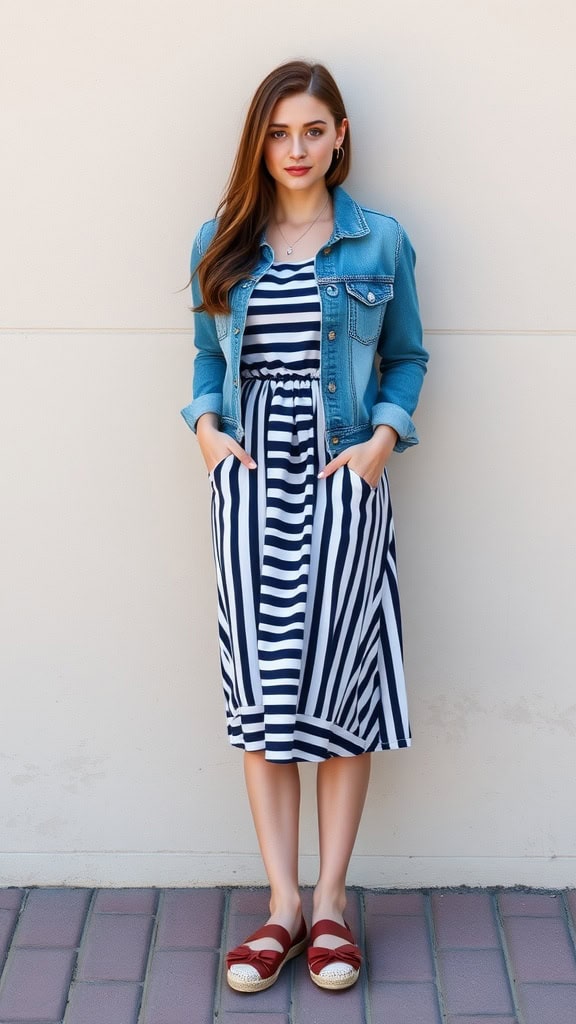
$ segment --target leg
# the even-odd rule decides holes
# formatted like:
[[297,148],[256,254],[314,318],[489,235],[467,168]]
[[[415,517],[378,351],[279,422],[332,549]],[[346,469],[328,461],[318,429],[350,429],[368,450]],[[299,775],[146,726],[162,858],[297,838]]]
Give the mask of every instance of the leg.
[[[276,764],[267,762],[262,752],[251,752],[244,755],[244,764],[247,789],[258,840],[271,890],[269,927],[263,935],[249,939],[227,955],[227,983],[236,991],[255,992],[270,987],[275,981],[285,962],[303,951],[307,942],[306,928],[302,919],[301,905],[298,881],[298,851],[300,784],[297,764]],[[255,952],[246,954],[246,947]]]
[[[320,872],[314,895],[313,922],[326,918],[341,924],[346,903],[346,875],[362,814],[370,776],[370,753],[359,756],[332,758],[319,764],[317,776],[317,791],[319,834]],[[314,944],[328,948],[335,948],[342,943],[342,939],[329,935],[319,935]]]
[[[244,754],[244,768],[248,795],[260,849],[271,889],[270,912],[270,923],[282,925],[294,937],[301,920],[301,903],[298,879],[298,858],[300,791],[300,779],[297,763],[279,764],[266,761],[263,752],[252,752]],[[250,942],[251,948],[276,948],[276,944],[269,939]]]

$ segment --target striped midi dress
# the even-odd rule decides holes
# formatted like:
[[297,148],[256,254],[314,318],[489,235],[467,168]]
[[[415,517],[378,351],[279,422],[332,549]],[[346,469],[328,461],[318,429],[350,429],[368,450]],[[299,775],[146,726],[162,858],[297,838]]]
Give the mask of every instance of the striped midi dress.
[[263,751],[272,762],[322,761],[328,758],[410,746],[410,735],[404,678],[393,521],[386,473],[375,489],[346,465],[325,479],[317,479],[327,460],[320,382],[320,302],[312,261],[298,264],[275,263],[256,285],[249,304],[242,348],[241,387],[244,446],[258,465],[251,471],[230,454],[210,474],[212,492],[211,525],[217,579],[220,658],[230,743],[248,751]]

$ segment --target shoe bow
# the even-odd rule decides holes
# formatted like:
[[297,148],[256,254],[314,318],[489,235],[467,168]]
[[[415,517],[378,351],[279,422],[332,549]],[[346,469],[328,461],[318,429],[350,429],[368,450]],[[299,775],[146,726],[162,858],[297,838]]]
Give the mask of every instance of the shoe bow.
[[240,964],[247,964],[255,967],[262,978],[270,977],[275,971],[278,965],[279,960],[283,959],[285,954],[279,950],[257,949],[253,949],[248,946],[242,945],[233,950],[227,957],[227,968]]
[[323,968],[334,963],[344,963],[350,966],[355,970],[359,970],[361,965],[361,955],[357,947],[351,944],[343,944],[334,949],[322,947],[317,947],[313,946],[308,948],[308,963],[310,968],[314,974],[319,974]]

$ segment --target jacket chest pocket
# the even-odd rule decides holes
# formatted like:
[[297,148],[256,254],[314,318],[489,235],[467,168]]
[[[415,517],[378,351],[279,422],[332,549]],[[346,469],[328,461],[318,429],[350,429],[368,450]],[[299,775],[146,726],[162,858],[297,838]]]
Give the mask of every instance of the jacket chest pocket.
[[393,281],[383,282],[346,282],[348,313],[348,328],[350,337],[365,345],[374,344],[378,340],[382,327],[387,302],[393,298]]

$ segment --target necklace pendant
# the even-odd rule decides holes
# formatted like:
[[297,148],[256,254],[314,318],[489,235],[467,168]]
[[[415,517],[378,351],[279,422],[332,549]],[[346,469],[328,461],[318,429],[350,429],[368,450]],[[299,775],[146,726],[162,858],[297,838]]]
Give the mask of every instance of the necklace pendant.
[[293,249],[292,247],[288,247],[286,250],[286,254],[289,255],[290,255],[293,253]]

